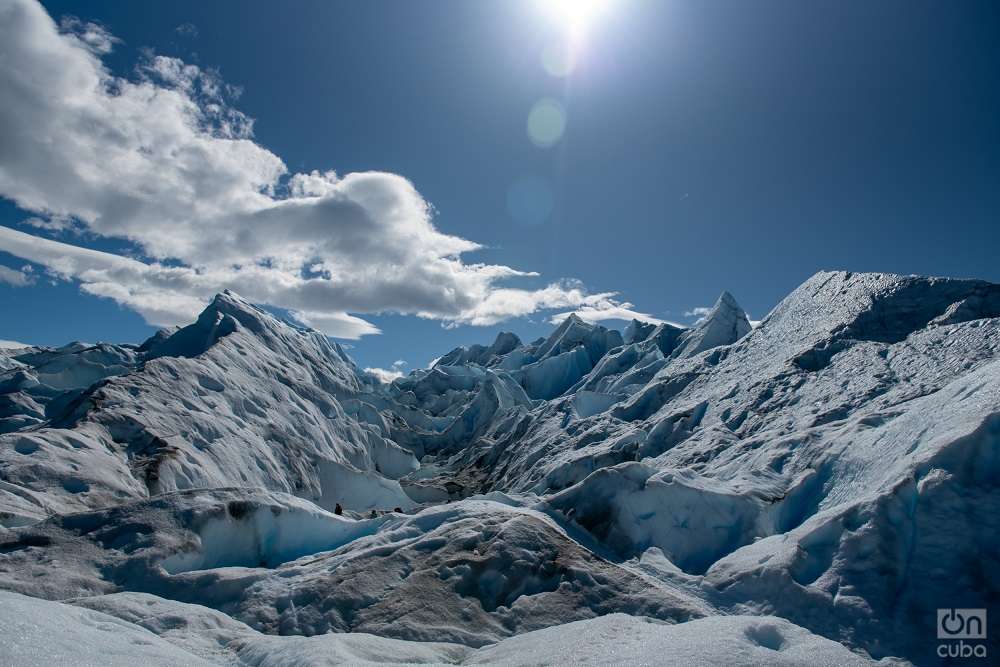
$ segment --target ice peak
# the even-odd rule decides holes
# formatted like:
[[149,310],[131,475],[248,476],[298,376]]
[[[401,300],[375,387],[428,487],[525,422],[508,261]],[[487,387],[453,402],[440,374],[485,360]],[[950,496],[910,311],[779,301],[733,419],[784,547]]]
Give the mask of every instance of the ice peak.
[[501,331],[498,334],[493,344],[490,346],[489,351],[491,354],[500,355],[506,354],[513,350],[517,347],[521,345],[521,340],[517,335],[511,332]]
[[236,330],[237,324],[257,334],[262,334],[269,329],[273,329],[280,324],[271,316],[231,290],[227,289],[217,294],[192,324],[172,332],[159,332],[144,343],[141,349],[148,352],[148,358],[167,356],[193,357],[201,354],[221,338]]
[[627,326],[624,332],[624,342],[628,344],[641,342],[647,339],[655,330],[657,325],[635,319],[633,319]]
[[226,289],[221,292],[217,293],[213,298],[210,306],[220,307],[237,308],[244,310],[256,311],[259,312],[258,308],[237,293],[229,289]]
[[724,290],[718,298],[714,306],[714,309],[718,309],[722,307],[734,309],[740,309],[740,307],[734,296],[728,291]]
[[715,347],[732,344],[750,332],[752,328],[745,313],[731,293],[723,290],[709,314],[692,329],[685,333],[682,343],[674,352],[674,356],[689,357]]
[[233,291],[227,289],[217,294],[199,318],[203,317],[207,314],[214,319],[216,314],[227,315],[232,317],[245,327],[256,333],[261,333],[267,326],[264,322],[275,319],[270,315]]

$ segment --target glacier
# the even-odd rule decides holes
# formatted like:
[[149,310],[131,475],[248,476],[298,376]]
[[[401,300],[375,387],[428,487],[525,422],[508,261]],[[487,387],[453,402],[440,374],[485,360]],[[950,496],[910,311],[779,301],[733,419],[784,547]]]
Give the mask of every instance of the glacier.
[[[1000,599],[1000,286],[976,280],[821,271],[791,293],[754,327],[728,291],[694,327],[633,322],[621,332],[568,315],[548,337],[529,342],[503,332],[491,343],[457,349],[389,384],[357,366],[344,349],[318,332],[282,320],[230,292],[220,293],[194,322],[131,345],[73,343],[57,348],[0,348],[0,661],[14,664],[287,665],[364,664],[662,664],[665,655],[680,664],[938,664],[937,609],[993,608]],[[1000,651],[1000,631],[982,643],[992,657]]]

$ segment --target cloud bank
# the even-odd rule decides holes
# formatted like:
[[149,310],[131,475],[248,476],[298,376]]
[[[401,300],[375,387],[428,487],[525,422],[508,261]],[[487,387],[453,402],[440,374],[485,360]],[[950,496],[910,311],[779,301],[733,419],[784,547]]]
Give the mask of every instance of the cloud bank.
[[41,265],[54,277],[79,282],[82,292],[108,298],[141,314],[150,324],[167,325],[190,321],[213,294],[228,287],[252,300],[286,309],[302,322],[335,337],[356,338],[379,330],[359,315],[383,313],[409,314],[456,324],[486,325],[547,309],[577,309],[581,312],[650,319],[608,293],[589,294],[580,283],[561,281],[533,290],[503,286],[506,280],[538,275],[506,266],[464,262],[462,256],[481,248],[477,243],[439,231],[433,223],[431,207],[404,176],[379,172],[337,174],[331,170],[291,174],[281,158],[253,141],[253,121],[230,105],[238,92],[224,83],[216,72],[147,52],[132,79],[112,75],[101,60],[118,42],[103,26],[72,18],[58,26],[35,0],[5,0],[0,6],[0,194],[34,215],[27,224],[72,240],[78,233],[132,241],[138,258],[126,257],[0,227],[0,250]]

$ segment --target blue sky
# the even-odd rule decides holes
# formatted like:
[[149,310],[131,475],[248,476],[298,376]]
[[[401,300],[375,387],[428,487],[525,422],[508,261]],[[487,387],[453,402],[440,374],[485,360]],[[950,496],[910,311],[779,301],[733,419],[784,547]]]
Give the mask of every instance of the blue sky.
[[[223,104],[254,120],[251,142],[285,164],[280,188],[292,174],[334,170],[339,177],[372,170],[400,175],[433,207],[432,232],[421,226],[418,244],[447,245],[456,237],[484,246],[461,254],[460,304],[438,294],[428,296],[427,315],[361,312],[369,303],[338,294],[329,307],[363,319],[383,332],[350,342],[361,365],[386,367],[399,358],[419,367],[456,345],[488,341],[503,328],[530,340],[550,330],[549,318],[583,304],[586,295],[616,292],[600,308],[630,303],[632,310],[661,320],[692,321],[683,314],[728,290],[757,318],[807,277],[821,268],[932,274],[1000,280],[998,214],[1000,210],[1000,9],[994,2],[806,2],[767,0],[752,3],[608,0],[590,23],[570,76],[554,76],[542,65],[542,53],[565,43],[566,24],[536,1],[438,0],[431,2],[169,3],[45,2],[48,15],[81,19],[62,27],[101,59],[111,75],[177,88],[177,80],[136,70],[157,55],[198,66],[202,79],[237,87]],[[176,267],[212,262],[211,242],[174,242],[171,215],[176,189],[130,181],[130,196],[166,197],[163,202],[143,202],[135,214],[92,193],[76,196],[75,175],[51,176],[58,152],[24,177],[0,179],[0,225],[56,241]],[[115,297],[116,272],[92,281],[101,297],[80,292],[80,271],[58,274],[59,247],[39,255],[31,248],[19,256],[0,250],[0,264],[21,274],[0,283],[0,338],[53,345],[73,339],[137,342],[156,329],[148,323],[186,312],[158,287]],[[484,317],[468,300],[510,286],[539,306],[532,313],[477,327],[467,322],[502,317],[503,307]],[[547,97],[565,109],[565,133],[550,147],[538,147],[527,131],[529,112]],[[390,268],[400,248],[387,255],[362,243],[323,250],[330,277],[374,251]],[[48,208],[66,210],[71,230],[25,224]],[[540,274],[493,281],[466,267],[480,264]],[[201,224],[206,231],[239,200],[207,193],[216,205]],[[42,133],[26,96],[17,138]],[[20,154],[0,143],[0,172],[20,169]],[[66,128],[64,95],[47,108],[55,127]],[[90,180],[115,182],[98,157],[87,167]],[[390,296],[372,289],[372,308],[398,303],[400,284]],[[302,311],[306,299],[298,293],[270,305]],[[557,299],[536,291],[563,279],[561,291]],[[1,90],[0,105],[8,107],[21,89]],[[150,108],[131,123],[159,113],[153,101]],[[196,104],[213,104],[213,99],[191,93]],[[211,176],[195,183],[214,188]],[[104,30],[86,32],[91,20]]]

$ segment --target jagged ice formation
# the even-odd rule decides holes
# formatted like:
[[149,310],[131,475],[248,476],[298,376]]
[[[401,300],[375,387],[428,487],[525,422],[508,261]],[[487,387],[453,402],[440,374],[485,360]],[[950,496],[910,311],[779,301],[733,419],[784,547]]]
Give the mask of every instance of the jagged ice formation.
[[[667,654],[686,664],[936,663],[935,609],[995,607],[1000,589],[1000,286],[977,281],[824,271],[797,288],[754,328],[729,293],[692,329],[632,322],[623,334],[569,315],[549,337],[529,343],[503,332],[492,344],[452,350],[428,368],[386,384],[358,368],[341,347],[316,332],[283,322],[229,292],[220,294],[195,322],[134,346],[106,344],[0,350],[0,657],[23,665],[59,663],[281,665],[405,662],[462,664],[657,663]],[[997,656],[999,632],[985,646]]]

